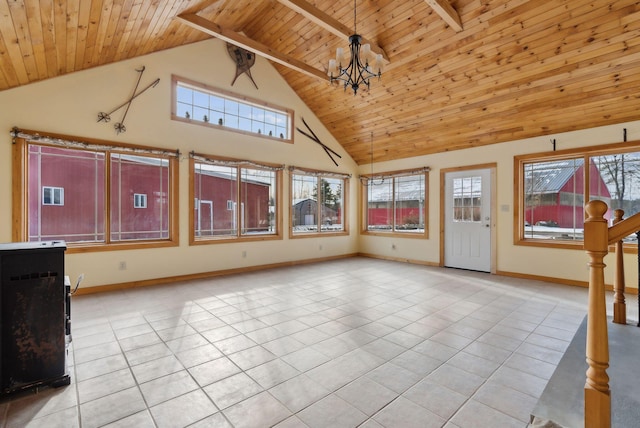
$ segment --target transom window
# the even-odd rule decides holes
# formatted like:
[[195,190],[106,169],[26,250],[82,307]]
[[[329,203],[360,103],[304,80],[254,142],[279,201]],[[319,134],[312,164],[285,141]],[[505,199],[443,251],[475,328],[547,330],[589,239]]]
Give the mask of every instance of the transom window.
[[282,166],[259,164],[248,161],[215,159],[192,153],[190,162],[192,195],[191,243],[218,242],[224,240],[275,239],[280,237],[280,217],[279,198]]
[[71,251],[76,245],[98,249],[124,245],[131,249],[131,244],[159,246],[176,244],[177,238],[175,227],[177,172],[176,153],[147,148],[113,145],[107,142],[79,141],[71,137],[59,136],[51,137],[16,131],[14,149],[19,152],[15,157],[14,169],[25,179],[24,189],[14,188],[16,200],[23,201],[14,205],[14,217],[20,226],[14,230],[14,240],[21,241],[65,240]]
[[[515,158],[516,175],[520,178],[516,191],[516,199],[518,203],[518,222],[515,234],[518,242],[542,245],[578,245],[582,248],[585,215],[584,206],[589,200],[602,200],[610,207],[605,217],[610,220],[615,209],[624,209],[626,219],[640,210],[640,152],[635,151],[637,144],[614,145],[579,151],[575,150],[545,154],[521,156]],[[636,241],[635,234],[628,237],[625,241]]]
[[363,200],[363,234],[388,234],[395,233],[404,236],[427,237],[426,225],[427,213],[427,187],[428,167],[417,171],[399,171],[374,176],[361,176]]
[[309,170],[291,167],[290,171],[291,175],[291,235],[297,237],[331,233],[340,234],[347,234],[345,207],[345,194],[348,184],[348,175],[326,172]]
[[271,105],[267,103],[247,97],[173,76],[174,103],[172,107],[172,119],[223,128],[229,130],[290,142],[292,141],[291,128],[293,114],[292,110]]

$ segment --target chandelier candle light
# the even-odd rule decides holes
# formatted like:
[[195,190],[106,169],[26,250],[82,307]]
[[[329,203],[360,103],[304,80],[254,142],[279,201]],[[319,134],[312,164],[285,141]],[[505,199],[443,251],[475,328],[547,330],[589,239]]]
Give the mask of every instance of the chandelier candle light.
[[343,48],[337,48],[336,53],[336,59],[329,60],[328,73],[331,83],[338,80],[344,82],[344,91],[349,85],[353,90],[355,97],[360,85],[366,85],[368,90],[370,85],[370,78],[375,77],[381,78],[383,63],[382,54],[377,54],[372,68],[369,64],[369,59],[372,55],[370,45],[368,44],[361,45],[362,37],[356,33],[356,0],[354,0],[354,34],[349,37],[349,46],[351,58],[348,64],[344,68],[345,60]]

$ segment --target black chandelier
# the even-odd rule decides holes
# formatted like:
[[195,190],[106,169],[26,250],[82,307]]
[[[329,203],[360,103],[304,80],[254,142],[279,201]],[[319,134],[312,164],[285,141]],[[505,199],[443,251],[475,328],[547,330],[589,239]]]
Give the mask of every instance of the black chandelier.
[[354,34],[349,37],[349,47],[351,55],[349,63],[344,67],[345,61],[343,48],[337,48],[336,53],[336,59],[329,60],[328,74],[330,78],[330,82],[339,81],[343,82],[345,92],[349,85],[356,96],[360,85],[365,85],[369,89],[371,77],[376,77],[380,78],[382,73],[383,62],[381,53],[376,55],[373,67],[369,64],[369,59],[372,55],[370,45],[366,44],[362,45],[362,37],[356,33],[356,0],[354,0]]

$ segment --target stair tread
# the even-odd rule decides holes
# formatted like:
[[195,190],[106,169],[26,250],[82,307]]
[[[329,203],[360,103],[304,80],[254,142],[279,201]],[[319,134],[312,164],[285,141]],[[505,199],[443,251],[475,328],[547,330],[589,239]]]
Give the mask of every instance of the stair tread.
[[[587,320],[586,315],[542,394],[532,413],[532,417],[539,421],[551,421],[558,426],[567,428],[584,427],[584,388],[587,366],[585,353],[586,347],[586,332]],[[634,325],[613,324],[610,319],[608,325],[610,365],[607,371],[610,379],[612,427],[625,428],[636,425],[640,419],[640,329]]]

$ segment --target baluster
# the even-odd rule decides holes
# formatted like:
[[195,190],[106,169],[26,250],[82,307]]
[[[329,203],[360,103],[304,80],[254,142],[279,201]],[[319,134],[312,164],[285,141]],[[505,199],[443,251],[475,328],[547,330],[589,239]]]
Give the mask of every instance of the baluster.
[[[615,243],[615,273],[613,286],[614,290],[613,317],[613,323],[626,324],[626,317],[625,288],[624,261],[623,241],[621,240]],[[613,223],[614,225],[623,220],[624,212],[621,208],[614,211],[614,218]]]
[[586,381],[584,389],[585,428],[611,428],[611,401],[609,385],[609,378],[606,371],[609,365],[609,351],[607,325],[604,273],[605,264],[603,260],[608,251],[608,225],[604,215],[608,208],[606,203],[597,200],[588,202],[585,208],[587,215],[584,226],[584,247],[590,259],[589,268],[588,312],[586,346],[586,360],[589,366],[586,372]]

